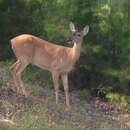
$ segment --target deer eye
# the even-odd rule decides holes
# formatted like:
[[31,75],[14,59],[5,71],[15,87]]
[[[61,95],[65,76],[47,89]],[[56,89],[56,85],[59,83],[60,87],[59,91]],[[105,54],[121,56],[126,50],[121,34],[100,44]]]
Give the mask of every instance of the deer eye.
[[74,36],[76,36],[75,32],[73,35]]
[[76,35],[80,37],[81,35],[80,34]]

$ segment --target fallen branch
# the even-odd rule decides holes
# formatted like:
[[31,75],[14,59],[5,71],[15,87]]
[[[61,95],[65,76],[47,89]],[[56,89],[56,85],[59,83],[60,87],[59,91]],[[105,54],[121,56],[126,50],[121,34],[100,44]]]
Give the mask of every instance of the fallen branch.
[[16,122],[15,124],[12,120],[6,119],[0,119],[0,122],[8,123],[12,125],[16,126]]

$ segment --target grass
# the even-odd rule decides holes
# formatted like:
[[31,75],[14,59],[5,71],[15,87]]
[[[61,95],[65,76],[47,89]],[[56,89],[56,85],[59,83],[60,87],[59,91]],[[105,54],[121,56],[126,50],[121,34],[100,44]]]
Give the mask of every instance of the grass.
[[[93,129],[98,130],[114,130],[115,127],[119,130],[127,130],[127,126],[117,121],[113,121],[112,119],[107,117],[96,108],[93,108],[92,105],[87,103],[87,100],[90,100],[91,96],[91,92],[90,94],[89,91],[79,91],[77,94],[71,95],[72,103],[71,109],[69,110],[66,109],[65,100],[65,95],[60,90],[60,96],[59,94],[60,100],[59,105],[58,107],[55,103],[55,95],[54,90],[53,88],[48,86],[53,86],[50,73],[41,69],[31,66],[30,66],[24,71],[23,76],[24,81],[26,85],[26,89],[29,93],[30,97],[26,98],[21,94],[19,94],[13,89],[12,78],[9,69],[8,69],[10,65],[11,65],[13,61],[8,61],[5,63],[1,63],[0,66],[0,71],[3,76],[2,77],[1,75],[2,79],[0,82],[4,83],[0,88],[0,130],[85,130],[89,130]],[[44,84],[45,80],[47,82]],[[6,84],[8,83],[9,85]]]
[[52,89],[53,84],[51,76],[51,73],[50,72],[37,67],[29,65],[26,69],[26,72],[25,70],[23,74],[24,80],[27,84],[28,82],[35,83],[36,79],[38,81],[39,80],[40,81],[39,84],[42,82],[45,82],[46,84],[46,86],[50,86]]
[[42,130],[46,130],[48,127],[46,121],[46,113],[47,109],[45,107],[41,107],[37,106],[39,107],[32,108],[28,111],[23,113],[23,115],[21,119],[22,120],[18,120],[20,121],[16,123],[18,124],[22,124],[18,126],[20,128],[18,129],[29,130],[27,129],[33,130],[37,130],[35,129]]
[[130,101],[130,97],[128,96],[122,95],[118,93],[109,93],[106,95],[106,99],[108,99],[108,100],[111,104],[115,104],[117,106],[127,106],[129,101]]
[[88,90],[81,90],[78,92],[78,96],[82,99],[86,100],[90,100],[92,97],[91,92]]
[[[50,73],[39,68],[32,66],[30,66],[24,71],[23,76],[24,83],[27,84],[26,89],[29,93],[34,99],[28,99],[24,98],[21,94],[20,96],[15,93],[14,92],[13,99],[17,100],[16,101],[16,105],[12,106],[9,101],[3,102],[1,109],[5,109],[2,112],[6,114],[1,116],[0,125],[0,129],[3,130],[71,130],[77,130],[77,129],[73,124],[71,118],[67,120],[63,119],[63,120],[60,121],[58,116],[60,116],[64,118],[64,111],[65,113],[64,107],[58,108],[55,103],[54,94],[52,96],[52,87],[47,87],[53,85]],[[4,77],[2,80],[5,84],[9,81],[11,80],[11,74],[9,70],[9,65],[13,64],[14,60],[10,61],[6,61],[5,63],[1,63],[2,68]],[[44,93],[47,93],[47,97],[43,97],[43,91],[44,89]],[[53,108],[54,113],[50,112],[49,108]],[[54,116],[52,119],[52,115],[57,116],[57,117],[56,121]],[[43,102],[38,102],[42,99],[39,99],[43,98]],[[47,84],[42,84],[45,80]],[[19,97],[21,101],[20,103],[19,101]],[[6,66],[3,65],[7,64],[6,65]],[[52,114],[48,114],[48,113],[50,113]],[[43,86],[41,87],[38,86]]]
[[[48,114],[49,110],[48,111],[50,105],[49,101],[50,103],[49,99],[44,106],[42,105],[33,106],[31,107],[26,111],[15,113],[14,114],[11,119],[7,122],[6,123],[5,118],[0,125],[0,129],[3,130],[77,130],[79,129],[74,126],[72,121],[71,118],[67,120],[66,119],[61,119],[57,124],[57,121],[53,120],[55,119],[51,117],[53,116]],[[64,111],[58,110],[56,109],[54,113],[55,116],[59,116],[59,113],[61,114],[60,116],[63,118],[64,114]],[[56,107],[52,102],[51,106],[52,107]],[[14,124],[9,122],[15,122]],[[53,106],[52,105],[53,104]]]

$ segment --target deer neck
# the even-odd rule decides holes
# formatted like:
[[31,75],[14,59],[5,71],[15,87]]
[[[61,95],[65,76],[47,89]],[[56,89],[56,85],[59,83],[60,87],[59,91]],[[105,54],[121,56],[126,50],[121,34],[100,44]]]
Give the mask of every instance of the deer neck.
[[77,61],[80,56],[81,44],[81,43],[76,44],[78,43],[74,43],[72,50],[73,48],[73,60],[76,61]]

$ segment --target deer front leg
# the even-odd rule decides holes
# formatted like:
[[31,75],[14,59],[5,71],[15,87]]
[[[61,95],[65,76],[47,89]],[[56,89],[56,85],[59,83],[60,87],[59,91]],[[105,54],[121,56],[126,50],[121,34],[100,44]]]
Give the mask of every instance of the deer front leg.
[[59,73],[55,72],[53,72],[52,75],[54,85],[55,89],[56,99],[56,104],[58,104],[59,100],[59,95],[58,97],[59,89],[59,82],[58,84],[59,78]]
[[68,79],[68,74],[66,73],[62,73],[61,77],[62,75],[63,86],[64,84],[64,89],[66,97],[66,104],[69,109],[70,107],[69,96],[69,92]]

